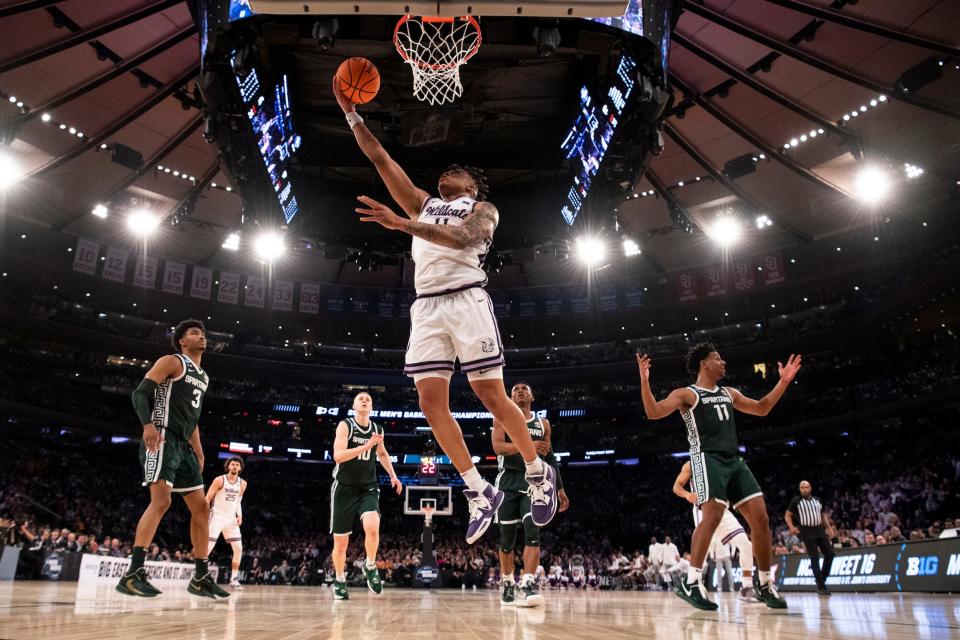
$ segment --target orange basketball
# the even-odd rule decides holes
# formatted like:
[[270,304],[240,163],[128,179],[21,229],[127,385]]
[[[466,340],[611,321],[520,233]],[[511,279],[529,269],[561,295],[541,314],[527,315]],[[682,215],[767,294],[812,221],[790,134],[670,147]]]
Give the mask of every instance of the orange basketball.
[[378,70],[371,61],[361,57],[354,57],[344,61],[339,67],[336,74],[339,89],[343,95],[353,103],[358,104],[367,103],[375,97],[380,87],[380,76]]

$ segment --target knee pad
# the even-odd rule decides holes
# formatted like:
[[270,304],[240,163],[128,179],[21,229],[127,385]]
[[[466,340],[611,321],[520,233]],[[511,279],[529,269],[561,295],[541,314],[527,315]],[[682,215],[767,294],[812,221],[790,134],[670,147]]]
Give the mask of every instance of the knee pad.
[[528,515],[523,519],[524,537],[524,542],[526,547],[540,547],[540,528],[534,524],[531,517]]
[[517,522],[507,524],[503,523],[500,524],[500,551],[504,553],[512,553],[515,548],[516,540]]

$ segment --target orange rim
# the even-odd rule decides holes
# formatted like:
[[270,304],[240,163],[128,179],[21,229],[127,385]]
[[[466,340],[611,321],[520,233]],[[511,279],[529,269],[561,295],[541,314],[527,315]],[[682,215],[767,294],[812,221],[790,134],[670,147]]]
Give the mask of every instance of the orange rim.
[[[415,17],[407,14],[399,19],[395,28],[394,37],[394,45],[404,61],[411,62],[421,69],[442,70],[450,70],[462,65],[477,53],[482,42],[482,35],[478,21],[472,16],[459,16],[470,24],[476,32],[477,36],[475,44],[460,61],[446,64],[428,64],[416,59],[412,59],[399,43],[399,35],[402,25]],[[430,16],[419,16],[420,21],[426,23],[452,23],[458,18],[454,17]]]

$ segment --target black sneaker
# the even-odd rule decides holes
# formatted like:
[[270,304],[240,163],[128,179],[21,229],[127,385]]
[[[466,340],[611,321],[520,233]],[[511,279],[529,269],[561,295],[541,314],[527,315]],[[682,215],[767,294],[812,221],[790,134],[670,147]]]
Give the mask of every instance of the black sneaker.
[[124,574],[116,586],[116,590],[122,594],[141,597],[155,597],[162,593],[147,580],[145,568],[141,567],[132,574]]
[[190,580],[187,590],[191,594],[215,599],[218,598],[227,598],[231,594],[219,587],[215,582],[211,574],[208,573],[200,579],[195,576]]
[[820,596],[824,596],[828,597],[832,595],[831,591],[825,586],[821,588],[818,588],[817,592]]
[[766,604],[767,608],[778,609],[786,609],[788,606],[786,601],[779,594],[775,586],[770,581],[768,583],[760,586],[759,591],[759,599]]
[[701,581],[690,583],[684,578],[675,592],[676,595],[696,608],[703,610],[712,611],[718,609],[718,605],[706,597],[704,588]]
[[502,584],[501,598],[500,600],[501,606],[513,606],[516,602],[516,586],[514,582],[508,582],[504,581]]
[[536,607],[544,604],[544,599],[542,595],[538,593],[537,587],[532,580],[521,585],[518,591],[516,603],[516,607]]

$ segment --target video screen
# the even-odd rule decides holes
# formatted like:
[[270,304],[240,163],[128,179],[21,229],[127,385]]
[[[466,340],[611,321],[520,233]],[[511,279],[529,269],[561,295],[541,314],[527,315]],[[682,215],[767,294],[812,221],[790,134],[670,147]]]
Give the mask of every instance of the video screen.
[[232,22],[233,21],[241,20],[257,14],[250,8],[249,0],[230,0],[229,9],[228,20]]
[[580,89],[579,113],[561,145],[573,168],[573,181],[561,211],[567,225],[573,225],[589,193],[593,180],[599,171],[604,157],[620,121],[621,116],[636,83],[635,75],[636,63],[632,57],[624,55],[619,62],[616,74],[607,89],[596,99],[585,85]]
[[660,62],[664,80],[666,79],[668,54],[670,41],[673,2],[661,0],[630,0],[625,13],[619,17],[613,17],[591,18],[592,21],[619,29],[647,39],[656,45],[660,54]]

